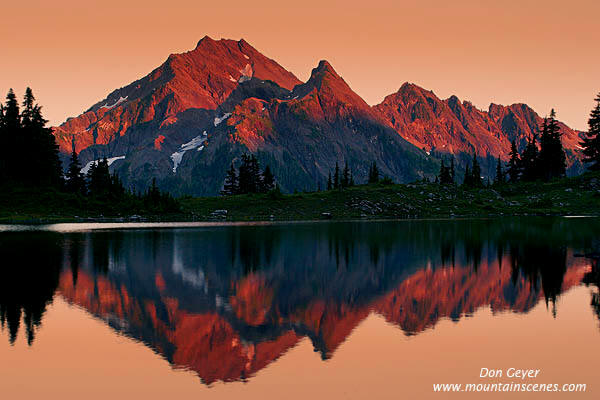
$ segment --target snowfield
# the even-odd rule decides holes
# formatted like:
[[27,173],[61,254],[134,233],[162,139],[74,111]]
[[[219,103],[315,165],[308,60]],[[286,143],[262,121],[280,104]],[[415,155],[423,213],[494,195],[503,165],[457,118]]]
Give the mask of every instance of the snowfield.
[[[94,160],[89,162],[79,171],[83,174],[86,175],[89,171],[91,167],[94,163],[96,166],[100,160]],[[115,157],[107,158],[107,161],[109,166],[118,160],[125,159],[125,156],[119,156]]]
[[99,108],[103,109],[102,108],[109,110],[113,108],[126,101],[128,97],[128,96],[124,97],[120,97],[113,105],[109,106],[108,103],[107,103]]
[[222,122],[231,116],[231,113],[227,113],[220,117],[215,117],[214,122],[214,126],[216,127]]
[[204,142],[206,141],[207,137],[207,132],[205,131],[200,135],[195,137],[190,141],[181,145],[181,149],[177,152],[173,153],[170,157],[173,162],[173,173],[176,173],[178,167],[182,160],[183,156],[187,151],[195,149],[199,151],[203,150],[204,146]]

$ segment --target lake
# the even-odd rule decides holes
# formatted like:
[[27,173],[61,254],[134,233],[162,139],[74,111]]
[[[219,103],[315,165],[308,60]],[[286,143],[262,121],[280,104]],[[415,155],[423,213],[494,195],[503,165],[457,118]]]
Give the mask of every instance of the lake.
[[[391,399],[458,398],[456,394],[434,393],[433,384],[562,384],[587,384],[585,393],[462,393],[468,398],[560,398],[597,399],[600,395],[600,274],[596,260],[578,255],[600,250],[600,219],[591,218],[530,217],[481,220],[422,220],[363,222],[220,224],[61,224],[45,226],[0,226],[0,391],[5,399],[281,399]],[[507,377],[509,369],[539,370],[536,378]],[[480,377],[482,368],[501,371],[502,377]]]

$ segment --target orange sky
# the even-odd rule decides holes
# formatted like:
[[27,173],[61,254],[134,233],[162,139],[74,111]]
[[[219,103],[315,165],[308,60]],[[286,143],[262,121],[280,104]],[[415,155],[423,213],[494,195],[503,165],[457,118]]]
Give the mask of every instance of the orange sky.
[[244,39],[305,81],[319,59],[327,59],[358,94],[371,104],[376,104],[407,80],[432,90],[443,99],[455,94],[486,110],[490,102],[505,104],[525,101],[543,116],[554,106],[561,120],[578,129],[585,129],[595,94],[600,91],[599,0],[467,0],[441,1],[399,0],[343,1],[307,0],[295,2],[275,1],[231,1],[173,0],[168,1],[132,0],[75,1],[67,0],[3,3],[0,18],[0,90],[3,97],[10,86],[21,96],[27,84],[32,87],[52,124],[62,123],[68,116],[76,116],[113,90],[145,75],[164,61],[170,53],[191,50],[201,37]]

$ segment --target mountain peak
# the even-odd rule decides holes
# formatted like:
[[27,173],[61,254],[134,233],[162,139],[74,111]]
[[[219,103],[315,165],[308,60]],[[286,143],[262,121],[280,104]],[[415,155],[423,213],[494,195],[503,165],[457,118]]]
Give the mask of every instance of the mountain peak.
[[402,94],[414,93],[418,93],[423,95],[427,93],[430,94],[434,94],[432,90],[427,90],[413,83],[407,82],[406,82],[402,84],[397,93]]
[[324,60],[320,60],[318,66],[317,65],[317,70],[321,71],[325,70],[333,72],[335,72],[334,68],[331,65],[328,61],[323,59]]
[[327,60],[321,60],[316,68],[312,69],[310,80],[315,81],[313,80],[321,81],[327,77],[332,77],[336,79],[342,79],[335,70]]
[[215,43],[216,41],[209,36],[207,35],[204,36],[204,37],[199,40],[196,46],[196,48],[200,47],[201,45],[205,45],[209,43]]

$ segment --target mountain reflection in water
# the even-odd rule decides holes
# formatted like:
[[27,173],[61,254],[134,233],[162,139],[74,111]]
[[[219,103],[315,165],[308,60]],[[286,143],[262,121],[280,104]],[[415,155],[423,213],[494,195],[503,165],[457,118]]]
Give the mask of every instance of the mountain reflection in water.
[[[541,300],[556,314],[556,300],[562,292],[583,282],[598,287],[598,268],[589,260],[572,256],[599,246],[594,236],[599,221],[592,219],[533,218],[517,220],[368,222],[258,226],[229,226],[192,229],[95,231],[74,233],[30,232],[0,233],[0,321],[12,344],[21,330],[32,346],[47,306],[56,294],[103,320],[117,331],[144,343],[169,361],[174,367],[194,370],[204,383],[244,380],[271,363],[307,336],[324,360],[330,358],[358,324],[372,313],[377,313],[409,335],[419,334],[445,317],[457,321],[488,305],[495,312],[507,311],[526,313]],[[600,319],[598,294],[594,293],[590,303]]]

